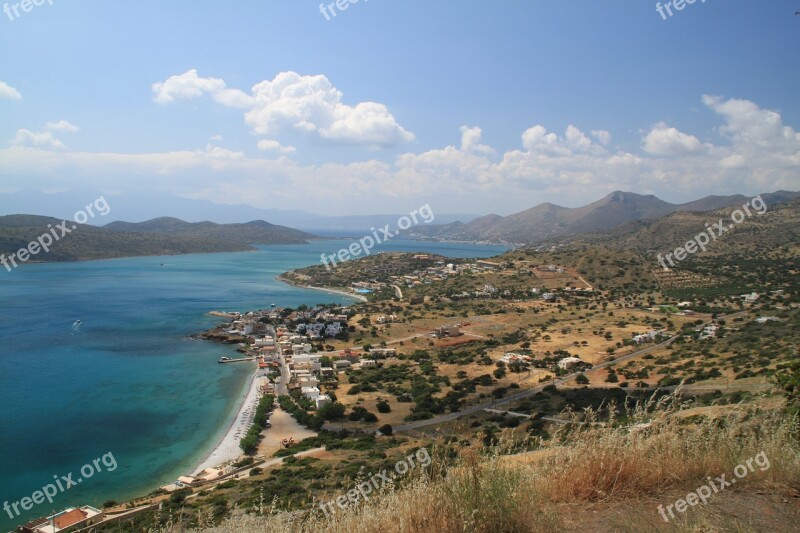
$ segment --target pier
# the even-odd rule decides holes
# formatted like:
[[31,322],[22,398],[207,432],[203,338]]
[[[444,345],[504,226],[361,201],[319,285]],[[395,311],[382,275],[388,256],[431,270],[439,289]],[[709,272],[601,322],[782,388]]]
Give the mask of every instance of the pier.
[[254,361],[258,358],[256,357],[238,358],[234,359],[223,357],[218,360],[218,363],[222,364],[229,363],[233,363],[249,361]]

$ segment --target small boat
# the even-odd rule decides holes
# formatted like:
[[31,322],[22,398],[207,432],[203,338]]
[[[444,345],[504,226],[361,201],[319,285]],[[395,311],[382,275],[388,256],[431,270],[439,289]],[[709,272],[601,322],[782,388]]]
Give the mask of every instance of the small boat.
[[273,302],[271,305],[272,308],[275,308],[276,306],[275,302],[274,304]]
[[218,363],[223,363],[230,360],[230,358],[225,356],[222,356],[218,361]]

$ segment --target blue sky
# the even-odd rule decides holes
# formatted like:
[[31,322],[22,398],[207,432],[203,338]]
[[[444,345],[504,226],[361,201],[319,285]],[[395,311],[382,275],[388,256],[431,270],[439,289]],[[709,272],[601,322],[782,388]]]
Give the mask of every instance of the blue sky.
[[619,188],[679,202],[710,194],[756,193],[780,189],[800,189],[800,72],[797,53],[800,48],[800,1],[698,0],[664,21],[650,0],[469,1],[361,0],[327,21],[316,0],[192,2],[46,0],[29,11],[0,17],[0,193],[30,188],[52,191],[91,189],[113,194],[143,190],[225,203],[307,210],[325,214],[359,214],[406,211],[427,203],[439,212],[512,213],[545,201],[571,206],[585,204]]

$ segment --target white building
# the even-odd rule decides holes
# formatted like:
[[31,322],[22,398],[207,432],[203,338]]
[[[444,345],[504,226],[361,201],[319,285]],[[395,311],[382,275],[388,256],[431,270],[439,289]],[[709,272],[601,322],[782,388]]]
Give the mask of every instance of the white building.
[[301,387],[301,391],[304,396],[310,400],[315,401],[320,397],[320,389],[315,386],[313,387]]
[[330,396],[326,394],[321,394],[316,398],[315,402],[317,410],[321,409],[323,407],[332,403]]
[[293,344],[291,348],[294,355],[309,354],[312,350],[312,345],[308,343],[304,343],[300,344]]
[[564,370],[568,370],[579,364],[583,363],[583,361],[576,357],[569,357],[561,360],[557,363],[559,368]]
[[302,354],[293,355],[292,359],[295,364],[311,364],[318,363],[320,358],[319,354],[302,353]]
[[752,303],[756,302],[759,298],[759,294],[755,292],[753,292],[749,294],[741,295],[741,296],[744,301],[744,303]]
[[258,347],[275,346],[275,339],[269,336],[263,336],[265,337],[256,338],[255,341],[255,346]]
[[710,325],[705,326],[702,331],[702,337],[713,337],[717,336],[718,326],[714,324],[710,324]]
[[633,336],[633,341],[637,344],[642,344],[642,343],[654,341],[660,332],[658,331],[652,330],[647,333]]
[[531,357],[510,352],[507,352],[499,359],[506,364],[521,363],[530,363]]

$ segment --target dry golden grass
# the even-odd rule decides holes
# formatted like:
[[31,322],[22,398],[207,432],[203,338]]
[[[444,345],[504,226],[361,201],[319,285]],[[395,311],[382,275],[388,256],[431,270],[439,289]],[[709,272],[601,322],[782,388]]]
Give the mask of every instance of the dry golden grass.
[[[586,505],[603,510],[661,495],[665,502],[674,501],[675,491],[689,491],[706,482],[707,476],[731,475],[735,467],[762,452],[769,458],[770,467],[762,471],[759,467],[742,479],[730,496],[746,494],[749,486],[764,486],[800,489],[800,448],[797,419],[788,419],[782,411],[753,405],[744,406],[715,419],[689,422],[681,415],[686,409],[675,396],[654,404],[642,405],[628,414],[623,424],[611,415],[603,417],[604,425],[576,425],[564,427],[542,450],[530,453],[536,459],[527,461],[524,454],[511,459],[499,448],[490,456],[475,445],[459,450],[457,462],[449,467],[441,454],[434,453],[433,463],[425,472],[417,470],[402,487],[371,496],[368,501],[326,518],[320,511],[288,513],[264,507],[260,516],[249,515],[232,518],[208,532],[340,532],[354,533],[384,531],[401,533],[432,532],[533,532],[571,529],[579,519],[566,512]],[[689,522],[727,530],[727,518],[711,507],[694,507],[679,521],[665,526],[648,502],[646,517],[626,516],[625,530],[683,531]],[[598,413],[588,413],[588,421],[600,422]],[[596,520],[586,514],[584,518],[596,528]],[[725,490],[713,498],[726,498]]]

